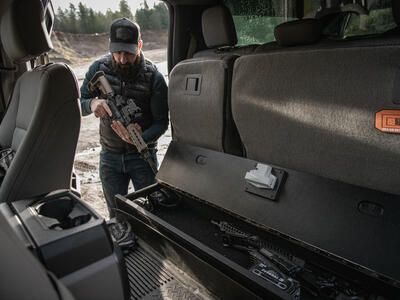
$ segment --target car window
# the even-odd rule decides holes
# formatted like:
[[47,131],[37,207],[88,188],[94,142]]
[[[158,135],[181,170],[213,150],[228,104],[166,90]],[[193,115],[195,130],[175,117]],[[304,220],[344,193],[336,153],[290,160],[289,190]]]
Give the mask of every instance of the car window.
[[344,38],[355,36],[378,34],[385,32],[396,27],[397,25],[394,20],[391,7],[389,2],[388,7],[385,7],[383,1],[376,1],[376,6],[369,9],[368,15],[361,15],[351,14],[347,24],[344,31]]
[[304,14],[303,12],[304,17],[313,17],[317,11],[321,9],[321,0],[304,0]]
[[232,14],[236,29],[238,38],[238,45],[244,45],[270,42],[275,40],[274,35],[274,28],[281,23],[295,19],[296,11],[296,1],[291,1],[271,0],[267,1],[263,0],[225,0],[224,3],[230,10]]
[[[326,8],[336,12],[337,15],[325,29],[324,32],[327,36],[337,39],[344,39],[352,37],[381,34],[396,27],[397,25],[394,19],[392,11],[392,0],[379,0],[357,1],[344,1],[338,1],[330,6],[325,6]],[[324,10],[322,7],[318,13],[323,14]]]

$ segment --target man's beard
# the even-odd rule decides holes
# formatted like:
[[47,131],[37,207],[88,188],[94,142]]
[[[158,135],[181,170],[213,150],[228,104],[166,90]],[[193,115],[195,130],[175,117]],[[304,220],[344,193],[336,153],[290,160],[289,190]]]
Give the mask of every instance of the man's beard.
[[123,65],[122,64],[118,64],[112,57],[112,64],[113,70],[123,78],[130,79],[136,77],[136,75],[138,71],[137,63],[127,63]]

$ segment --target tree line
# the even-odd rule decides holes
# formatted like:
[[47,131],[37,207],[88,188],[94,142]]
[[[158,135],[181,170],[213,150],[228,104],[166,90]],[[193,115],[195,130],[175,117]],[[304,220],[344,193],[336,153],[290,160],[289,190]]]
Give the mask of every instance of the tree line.
[[145,0],[142,4],[142,8],[136,10],[135,14],[133,14],[126,0],[120,0],[119,5],[119,9],[115,11],[108,9],[105,13],[89,8],[84,4],[80,2],[77,7],[73,4],[69,2],[69,9],[64,9],[58,8],[55,17],[54,30],[73,33],[97,33],[108,32],[111,22],[117,18],[126,17],[137,22],[141,27],[141,29],[167,29],[169,20],[168,10],[165,4],[161,2],[150,8]]

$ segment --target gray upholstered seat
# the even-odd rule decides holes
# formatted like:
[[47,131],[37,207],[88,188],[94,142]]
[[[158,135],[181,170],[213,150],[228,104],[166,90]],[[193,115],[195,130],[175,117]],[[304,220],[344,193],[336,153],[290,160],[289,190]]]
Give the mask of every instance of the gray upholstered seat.
[[208,57],[185,60],[176,65],[170,74],[169,89],[169,105],[171,117],[171,122],[174,133],[174,140],[214,150],[242,156],[242,145],[232,118],[230,99],[230,94],[233,64],[237,56],[226,56],[224,57]]
[[[375,128],[375,113],[384,109],[400,109],[399,98],[400,70],[398,66],[398,59],[400,55],[400,38],[383,36],[379,38],[348,41],[304,47],[293,47],[238,58],[235,62],[232,83],[232,108],[233,116],[248,157],[252,159],[384,192],[400,195],[400,186],[398,180],[400,156],[400,144],[398,135],[381,132]],[[400,17],[396,17],[398,24],[400,24]]]
[[[18,80],[14,88],[10,105],[0,125],[0,148],[10,148],[16,152],[15,156],[0,188],[0,202],[7,202],[38,195],[57,189],[70,187],[71,174],[80,125],[80,108],[78,102],[79,94],[75,77],[69,67],[63,64],[56,64],[50,63],[35,68],[23,74]],[[44,8],[41,0],[20,0],[14,2],[10,10],[3,16],[1,24],[1,36],[3,46],[8,56],[15,62],[24,62],[34,58],[51,49],[50,35],[53,19],[53,11],[50,3]]]
[[193,57],[219,56],[230,55],[243,55],[252,53],[259,45],[236,46],[237,42],[238,42],[236,30],[232,16],[228,8],[222,5],[218,5],[209,8],[204,11],[202,15],[202,30],[205,43],[208,49],[196,52]]

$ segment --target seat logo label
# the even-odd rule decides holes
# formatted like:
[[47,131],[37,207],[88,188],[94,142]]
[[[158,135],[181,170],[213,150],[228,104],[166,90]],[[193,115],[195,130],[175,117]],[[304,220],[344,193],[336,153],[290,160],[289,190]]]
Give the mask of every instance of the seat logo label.
[[375,127],[379,130],[383,132],[391,133],[400,134],[400,110],[392,109],[385,109],[387,110],[382,110],[376,113],[375,122]]

